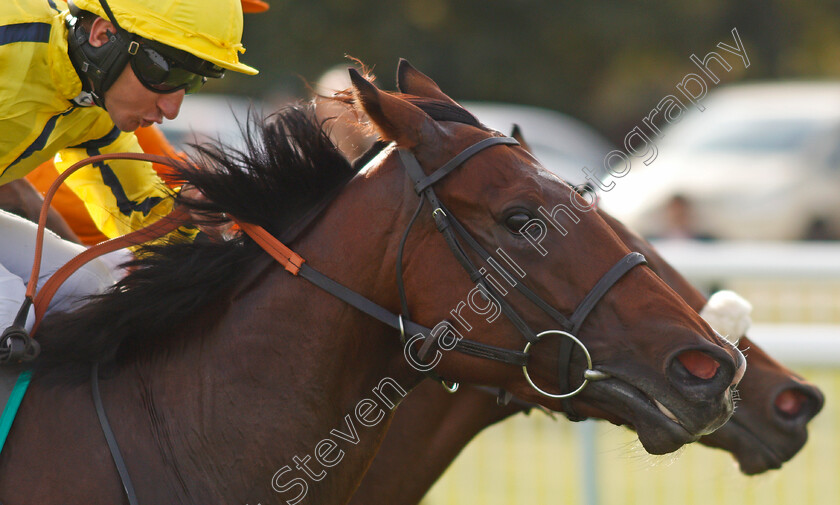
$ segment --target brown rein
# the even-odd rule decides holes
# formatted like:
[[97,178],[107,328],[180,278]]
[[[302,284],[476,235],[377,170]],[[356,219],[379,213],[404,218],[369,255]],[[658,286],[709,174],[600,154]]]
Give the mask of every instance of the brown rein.
[[[142,153],[115,153],[97,155],[84,159],[73,165],[60,175],[51,185],[45,196],[39,217],[33,266],[26,292],[26,298],[33,304],[35,312],[35,322],[31,333],[34,335],[43,317],[50,302],[60,286],[74,272],[93,259],[116,250],[140,244],[169,233],[189,221],[189,213],[182,208],[175,208],[167,215],[150,225],[122,236],[105,241],[88,248],[57,270],[45,283],[41,289],[37,291],[37,286],[43,249],[43,242],[47,216],[51,200],[61,184],[73,173],[82,167],[104,160],[125,159],[151,162],[176,167],[180,161],[164,156]],[[305,260],[278,241],[260,226],[240,222],[234,219],[243,231],[251,237],[290,272],[296,275]]]
[[[31,334],[34,335],[53,297],[61,285],[71,274],[96,257],[123,248],[139,244],[164,235],[190,221],[189,213],[182,208],[175,207],[170,213],[150,225],[120,237],[104,241],[83,251],[57,270],[45,283],[41,290],[36,290],[43,250],[44,231],[50,203],[58,188],[70,174],[84,166],[108,159],[126,159],[152,162],[177,167],[179,161],[167,157],[143,153],[118,153],[93,156],[80,161],[61,174],[51,185],[45,196],[39,218],[33,266],[26,292],[26,296],[21,312],[24,318],[30,304],[34,305],[35,321]],[[94,363],[91,370],[91,383],[94,406],[108,446],[117,469],[129,503],[136,504],[137,498],[126,466],[102,404],[99,388],[99,363]],[[253,224],[240,222],[233,218],[242,230],[291,273],[297,275],[304,260],[261,227]],[[32,359],[38,355],[39,345],[23,332],[23,336],[32,343],[25,343],[24,355],[32,352]]]

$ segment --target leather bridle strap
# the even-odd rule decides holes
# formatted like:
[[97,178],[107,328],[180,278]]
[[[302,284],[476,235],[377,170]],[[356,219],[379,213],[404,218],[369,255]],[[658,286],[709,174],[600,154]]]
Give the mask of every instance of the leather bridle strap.
[[[514,287],[529,300],[540,308],[561,324],[564,330],[574,335],[578,335],[583,323],[588,315],[613,285],[635,266],[646,263],[644,256],[636,251],[627,255],[607,272],[586,295],[574,311],[571,317],[567,318],[548,304],[521,282],[515,282]],[[569,391],[573,390],[569,376],[572,359],[572,352],[575,345],[571,339],[565,338],[560,340],[560,349],[558,353],[558,387],[560,391]],[[469,233],[452,214],[445,210],[448,214],[453,227],[461,237],[486,263],[490,263],[491,256]],[[577,413],[572,404],[570,398],[562,398],[564,411],[570,420],[575,421],[586,419]],[[501,274],[509,279],[514,279],[500,264],[496,263],[495,268],[499,269]]]
[[128,234],[95,245],[83,251],[61,267],[48,279],[34,297],[35,321],[31,334],[34,335],[53,297],[62,284],[77,270],[90,261],[105,254],[152,240],[167,234],[190,221],[189,213],[182,208],[175,208],[167,215],[147,227],[132,232]]
[[[427,338],[433,333],[431,329],[395,314],[360,294],[326,276],[310,266],[299,256],[278,241],[262,228],[258,226],[237,221],[242,229],[246,233],[279,262],[291,273],[307,280],[332,295],[385,324],[393,328],[401,331],[401,337],[404,344],[406,334],[413,335],[420,334]],[[527,354],[477,342],[465,341],[461,339],[453,348],[462,353],[482,358],[490,359],[515,366],[522,366],[527,363]]]
[[[431,338],[432,330],[393,313],[365,297],[331,279],[308,265],[303,263],[298,275],[352,306],[389,326],[402,332],[403,343],[405,343],[404,335],[415,335],[420,334],[427,338]],[[527,363],[527,354],[478,342],[460,339],[453,349],[465,354],[481,358],[490,359],[511,365],[522,366]]]
[[61,185],[68,177],[82,167],[102,161],[115,159],[144,161],[176,167],[185,161],[162,156],[143,153],[111,153],[92,156],[79,161],[60,174],[53,182],[45,195],[38,221],[33,265],[27,286],[25,306],[28,310],[28,304],[34,304],[36,320],[31,334],[33,335],[45,313],[51,299],[62,283],[76,270],[94,258],[112,251],[142,243],[170,232],[187,221],[186,212],[176,208],[166,216],[147,227],[96,245],[82,252],[52,275],[36,296],[47,217],[51,201]]
[[491,137],[482,140],[465,149],[431,174],[427,176],[421,171],[418,177],[413,177],[415,191],[418,195],[444,177],[470,158],[479,152],[489,147],[496,145],[519,145],[518,141],[511,137]]
[[273,237],[270,233],[260,226],[240,221],[234,217],[233,219],[245,233],[249,235],[262,249],[284,267],[286,270],[294,275],[298,274],[305,261],[303,258],[278,240]]
[[575,310],[570,319],[573,324],[572,333],[575,334],[579,331],[584,321],[589,314],[608,291],[616,283],[635,266],[647,264],[645,257],[641,253],[635,252],[631,252],[625,256],[622,260],[613,266],[607,273],[603,275],[592,289],[588,293]]
[[[420,199],[420,204],[403,236],[398,253],[398,281],[404,316],[409,317],[402,279],[401,258],[407,235],[425,201],[429,201],[433,210],[432,215],[438,230],[442,235],[453,254],[468,274],[472,282],[482,287],[494,300],[508,319],[523,335],[531,345],[539,339],[522,318],[486,278],[487,270],[477,268],[461,247],[458,236],[488,264],[509,280],[520,293],[558,322],[572,338],[562,339],[558,375],[563,378],[560,382],[561,390],[569,390],[568,372],[570,368],[573,342],[583,345],[571,335],[577,334],[586,317],[609,289],[626,273],[635,266],[646,262],[640,253],[630,253],[610,269],[584,298],[575,310],[570,318],[566,317],[522,283],[515,281],[512,275],[499,265],[446,208],[436,195],[432,186],[476,153],[495,145],[518,145],[517,140],[506,137],[490,137],[468,147],[430,175],[426,175],[413,153],[405,149],[396,149]],[[579,392],[582,387],[564,397],[566,407],[572,408],[568,398]],[[422,350],[427,351],[433,342],[427,340]],[[597,373],[602,378],[609,377],[594,370],[586,371]],[[598,380],[590,375],[590,380]]]
[[[501,275],[509,279],[515,278],[501,265],[493,260],[491,255],[482,247],[453,215],[443,206],[444,211],[448,214],[453,227],[458,234],[486,263],[491,264],[495,263],[494,268],[500,271]],[[516,285],[512,286],[529,300],[561,324],[564,330],[574,333],[572,329],[574,325],[572,321],[546,302],[523,283],[514,281]]]
[[138,505],[138,500],[128,470],[109,422],[102,402],[99,387],[99,363],[93,363],[91,370],[91,390],[96,413],[100,423],[108,447],[122,483],[126,495],[130,505]]
[[33,266],[26,293],[27,298],[33,299],[35,294],[40,270],[41,259],[43,248],[43,237],[45,232],[47,217],[51,200],[65,179],[82,167],[102,161],[120,159],[146,161],[175,167],[184,162],[183,160],[177,160],[163,156],[141,153],[113,153],[96,155],[79,161],[60,174],[53,182],[44,197],[44,201],[39,217]]
[[[507,137],[490,137],[464,150],[431,175],[427,177],[414,156],[410,151],[401,148],[397,150],[409,176],[415,184],[415,189],[420,189],[419,197],[427,199],[433,209],[432,215],[438,230],[442,235],[453,254],[468,274],[472,282],[477,284],[495,299],[503,313],[510,321],[525,337],[527,341],[534,343],[539,339],[522,318],[499,294],[493,286],[488,283],[481,272],[463,250],[451,226],[451,220],[431,186],[425,184],[431,179],[434,183],[469,158],[482,150],[495,145],[519,145],[515,140]],[[457,165],[451,162],[458,161]]]
[[[575,310],[570,319],[572,323],[571,334],[577,335],[587,316],[613,285],[617,283],[621,278],[637,265],[647,264],[645,257],[639,252],[631,252],[604,274],[595,285],[587,294]],[[561,339],[560,348],[558,355],[558,361],[562,364],[571,362],[574,343],[569,339]],[[558,383],[561,390],[565,391],[571,388],[568,371],[568,367],[561,367],[558,373]],[[564,410],[568,418],[573,421],[586,419],[579,415],[573,407],[570,398],[563,398]]]

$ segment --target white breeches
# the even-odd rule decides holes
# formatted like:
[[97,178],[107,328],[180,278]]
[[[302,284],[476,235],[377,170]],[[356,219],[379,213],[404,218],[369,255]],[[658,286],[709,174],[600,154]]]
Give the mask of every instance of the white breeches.
[[[0,210],[0,332],[12,324],[24,298],[26,287],[33,263],[37,225],[16,215]],[[84,297],[100,293],[115,283],[122,275],[121,271],[113,267],[112,262],[96,258],[78,270],[62,285],[49,305],[47,312],[71,310],[83,302]],[[54,272],[73,257],[84,250],[83,246],[66,241],[51,232],[47,231],[44,238],[44,246],[38,282],[39,289]],[[29,331],[34,321],[34,312],[31,308],[26,327]]]

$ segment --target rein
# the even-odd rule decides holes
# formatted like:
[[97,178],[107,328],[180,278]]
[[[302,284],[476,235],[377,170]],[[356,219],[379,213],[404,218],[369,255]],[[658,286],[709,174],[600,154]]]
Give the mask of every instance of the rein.
[[143,153],[114,153],[93,156],[79,161],[58,176],[53,182],[45,195],[38,221],[33,264],[27,286],[23,303],[10,330],[19,330],[8,335],[6,344],[0,353],[0,365],[8,363],[27,362],[32,360],[39,354],[40,348],[38,343],[23,331],[29,308],[34,305],[35,321],[31,334],[34,335],[54,295],[63,282],[80,267],[97,257],[119,249],[139,244],[166,234],[189,221],[188,213],[182,209],[175,209],[166,216],[146,227],[123,236],[108,240],[91,247],[82,252],[60,268],[47,280],[41,290],[36,293],[40,270],[44,236],[50,203],[61,184],[73,173],[84,166],[106,160],[122,159],[144,161],[177,167],[176,161],[168,157]]

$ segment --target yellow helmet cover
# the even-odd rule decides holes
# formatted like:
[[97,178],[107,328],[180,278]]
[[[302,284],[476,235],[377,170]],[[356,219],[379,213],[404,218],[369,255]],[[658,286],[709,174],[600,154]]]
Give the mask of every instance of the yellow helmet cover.
[[[259,73],[256,69],[239,62],[239,54],[246,50],[241,43],[243,20],[241,0],[106,0],[115,18],[122,29],[143,37],[184,51],[226,69],[250,75]],[[75,7],[109,19],[99,0],[73,0]]]

